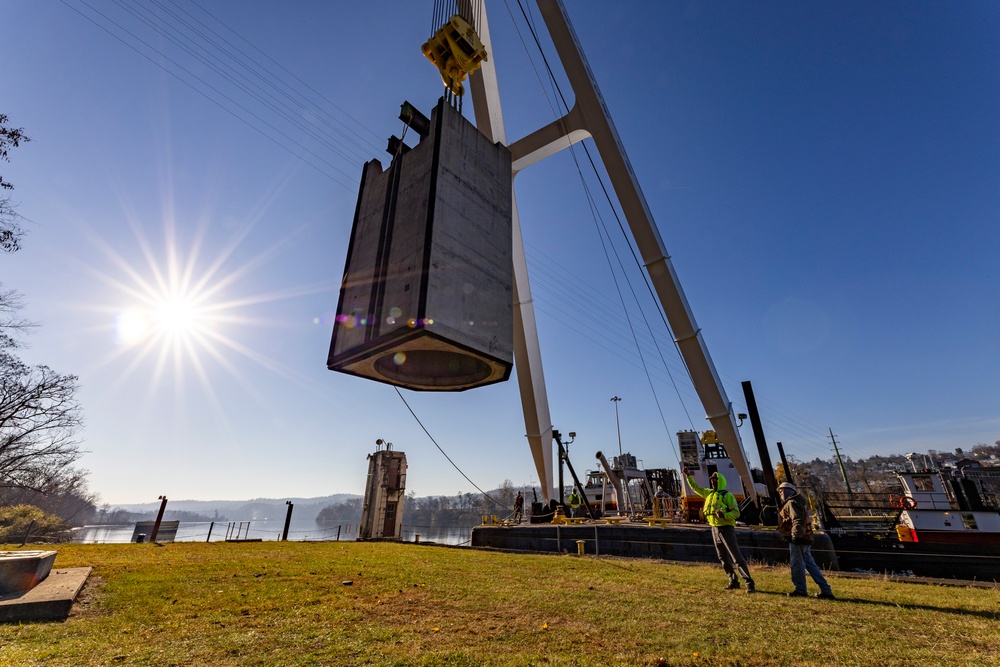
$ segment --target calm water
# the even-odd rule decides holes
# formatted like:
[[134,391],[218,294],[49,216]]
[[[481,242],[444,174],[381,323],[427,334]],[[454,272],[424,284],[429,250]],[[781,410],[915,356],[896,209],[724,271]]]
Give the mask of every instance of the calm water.
[[[279,540],[284,526],[284,520],[261,520],[237,522],[183,522],[179,525],[175,540],[179,542],[204,541],[224,541],[227,537],[259,539],[266,541]],[[457,545],[468,544],[471,536],[471,527],[443,527],[409,526],[403,524],[401,537],[403,541],[415,541],[418,534],[420,541]],[[358,533],[359,524],[348,524],[320,529],[314,523],[297,524],[293,519],[288,536],[289,541],[309,541],[356,540]],[[135,524],[119,525],[101,525],[87,526],[74,530],[73,543],[129,543],[134,533]]]

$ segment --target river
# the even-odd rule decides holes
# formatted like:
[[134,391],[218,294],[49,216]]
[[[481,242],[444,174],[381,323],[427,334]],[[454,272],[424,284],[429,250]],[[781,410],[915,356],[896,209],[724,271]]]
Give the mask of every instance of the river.
[[[228,538],[247,539],[258,539],[266,541],[279,540],[284,527],[284,520],[263,519],[254,521],[180,522],[174,542],[224,541]],[[404,524],[401,531],[401,540],[408,541],[434,542],[452,545],[468,545],[471,538],[471,527],[411,526]],[[358,534],[358,524],[346,524],[329,527],[320,527],[313,523],[297,523],[293,520],[290,526],[288,537],[289,541],[354,541]],[[74,529],[72,543],[96,544],[130,543],[136,528],[134,523],[117,525],[90,525]]]

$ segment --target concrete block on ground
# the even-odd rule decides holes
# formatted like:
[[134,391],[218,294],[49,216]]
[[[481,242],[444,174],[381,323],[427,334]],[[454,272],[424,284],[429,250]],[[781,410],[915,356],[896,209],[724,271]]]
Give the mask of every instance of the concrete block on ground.
[[89,566],[79,568],[63,568],[52,570],[44,580],[30,590],[0,595],[0,623],[10,623],[34,621],[52,621],[63,620],[67,618],[74,603],[92,570]]
[[24,550],[22,551],[0,551],[0,595],[10,593],[27,591],[36,586],[50,573],[57,553],[56,551]]

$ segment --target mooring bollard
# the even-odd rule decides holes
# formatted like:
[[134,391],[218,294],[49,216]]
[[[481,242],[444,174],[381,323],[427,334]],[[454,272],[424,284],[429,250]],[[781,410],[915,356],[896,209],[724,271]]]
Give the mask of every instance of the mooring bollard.
[[576,542],[578,549],[578,555],[582,556],[583,555],[585,554],[585,540],[577,540]]

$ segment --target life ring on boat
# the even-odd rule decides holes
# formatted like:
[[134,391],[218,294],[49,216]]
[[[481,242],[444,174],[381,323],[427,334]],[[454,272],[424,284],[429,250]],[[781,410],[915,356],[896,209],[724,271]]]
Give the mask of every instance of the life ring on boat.
[[908,510],[915,509],[917,505],[915,500],[909,496],[898,496],[892,495],[890,498],[890,506],[897,509],[906,509]]

